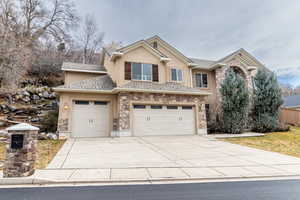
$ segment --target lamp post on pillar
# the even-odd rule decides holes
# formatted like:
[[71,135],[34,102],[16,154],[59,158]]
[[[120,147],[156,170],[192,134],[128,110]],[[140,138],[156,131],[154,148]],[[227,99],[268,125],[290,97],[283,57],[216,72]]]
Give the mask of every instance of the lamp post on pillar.
[[20,123],[20,124],[12,126],[6,129],[8,131],[7,138],[6,153],[6,157],[4,163],[3,177],[22,177],[29,176],[33,174],[35,170],[35,166],[37,147],[37,137],[39,128],[30,125],[26,123]]

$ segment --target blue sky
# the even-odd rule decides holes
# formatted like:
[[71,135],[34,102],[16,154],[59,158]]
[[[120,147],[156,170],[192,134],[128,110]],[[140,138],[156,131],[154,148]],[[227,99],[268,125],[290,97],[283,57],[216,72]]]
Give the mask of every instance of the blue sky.
[[300,84],[300,28],[299,24],[300,14],[300,0],[294,0],[285,1],[281,0],[250,0],[246,1],[230,0],[223,1],[217,0],[100,0],[74,0],[80,15],[93,14],[97,20],[99,27],[105,34],[105,42],[119,41],[125,44],[149,37],[157,34],[188,56],[206,59],[218,59],[242,47],[252,54],[270,69],[276,72],[279,76],[279,80],[290,83],[294,85]]

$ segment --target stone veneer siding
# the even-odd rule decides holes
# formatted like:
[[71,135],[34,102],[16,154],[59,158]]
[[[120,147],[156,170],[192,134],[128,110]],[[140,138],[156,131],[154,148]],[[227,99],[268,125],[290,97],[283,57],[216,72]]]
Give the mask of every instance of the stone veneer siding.
[[[34,130],[26,130],[22,131],[8,131],[6,149],[6,157],[4,163],[3,176],[6,177],[25,177],[30,176],[34,173],[35,169],[35,164],[37,156],[37,139],[38,131]],[[23,147],[22,149],[12,149],[11,146],[11,139],[13,134],[24,134]]]
[[132,127],[130,127],[130,112],[133,102],[140,103],[151,104],[151,102],[158,103],[164,105],[173,104],[187,104],[192,105],[192,104],[196,106],[197,118],[197,129],[206,131],[207,127],[205,109],[205,97],[201,96],[187,95],[180,95],[152,93],[120,93],[118,97],[119,114],[118,127],[120,132],[120,136],[122,136],[122,132],[128,132],[129,135],[131,135],[130,131]]

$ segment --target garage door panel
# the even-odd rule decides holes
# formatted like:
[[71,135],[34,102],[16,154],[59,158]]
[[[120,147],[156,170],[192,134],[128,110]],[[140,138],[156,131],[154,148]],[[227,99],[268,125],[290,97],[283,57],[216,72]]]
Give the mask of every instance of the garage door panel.
[[153,109],[149,106],[147,106],[146,109],[133,109],[133,123],[134,135],[138,136],[157,135],[191,135],[195,133],[195,118],[194,109],[182,110],[180,106],[178,109],[166,109],[166,105],[161,109]]
[[73,105],[72,126],[72,137],[101,137],[108,136],[109,124],[109,112],[108,105],[94,105],[93,101],[86,105],[76,104],[76,100]]

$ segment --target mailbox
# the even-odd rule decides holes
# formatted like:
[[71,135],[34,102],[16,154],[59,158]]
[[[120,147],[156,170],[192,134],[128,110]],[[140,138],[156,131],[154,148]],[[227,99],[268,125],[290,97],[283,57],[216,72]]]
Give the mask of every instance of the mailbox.
[[11,149],[22,149],[23,147],[24,139],[24,135],[22,134],[12,134],[11,139]]

